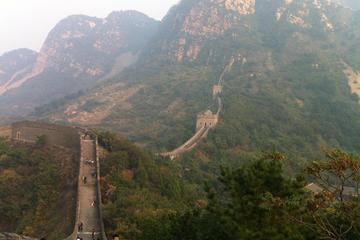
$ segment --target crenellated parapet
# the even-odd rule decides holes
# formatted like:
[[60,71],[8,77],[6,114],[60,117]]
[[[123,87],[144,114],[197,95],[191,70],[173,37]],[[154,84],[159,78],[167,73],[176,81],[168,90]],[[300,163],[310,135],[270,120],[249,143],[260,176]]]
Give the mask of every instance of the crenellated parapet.
[[197,116],[196,131],[198,131],[202,128],[204,127],[208,128],[212,128],[216,126],[219,120],[219,117],[215,114],[210,111],[211,110],[206,110],[208,111],[198,114]]

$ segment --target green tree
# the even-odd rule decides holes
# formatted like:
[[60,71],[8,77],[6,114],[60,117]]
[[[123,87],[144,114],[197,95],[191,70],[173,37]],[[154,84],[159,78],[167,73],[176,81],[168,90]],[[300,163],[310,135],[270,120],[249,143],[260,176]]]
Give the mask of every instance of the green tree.
[[323,190],[315,195],[308,205],[309,210],[314,222],[312,228],[324,239],[331,239],[335,240],[346,239],[360,239],[360,203],[359,198],[360,170],[360,160],[359,156],[349,154],[339,150],[334,150],[326,153],[327,161],[317,161],[312,163],[307,169],[308,173],[313,177]]
[[[170,230],[171,237],[167,239],[196,240],[212,240],[267,239],[306,239],[306,230],[304,230],[302,225],[296,222],[296,217],[300,214],[304,214],[304,207],[309,196],[304,189],[306,183],[303,177],[299,177],[295,179],[284,176],[283,169],[283,164],[284,156],[279,153],[275,152],[268,154],[264,154],[261,158],[250,163],[236,170],[222,169],[220,180],[222,186],[218,189],[206,188],[208,195],[208,205],[203,209],[199,209],[188,212],[184,214],[176,215],[170,218],[171,226]],[[144,236],[148,236],[154,229],[147,227],[144,232]],[[169,227],[165,222],[164,227]]]
[[[209,204],[207,208],[207,215],[218,221],[216,228],[213,228],[216,233],[225,236],[221,239],[303,239],[297,226],[292,220],[293,216],[300,212],[306,197],[303,188],[305,185],[304,178],[300,177],[296,179],[285,177],[283,171],[283,161],[285,158],[282,154],[275,152],[269,154],[265,154],[259,159],[234,171],[226,170],[222,170],[220,180],[223,185],[222,192],[217,194],[209,192]],[[205,232],[208,237],[204,239],[210,239],[212,233]]]
[[36,146],[41,147],[45,146],[47,143],[47,136],[45,135],[40,135],[42,136],[37,136],[36,141]]

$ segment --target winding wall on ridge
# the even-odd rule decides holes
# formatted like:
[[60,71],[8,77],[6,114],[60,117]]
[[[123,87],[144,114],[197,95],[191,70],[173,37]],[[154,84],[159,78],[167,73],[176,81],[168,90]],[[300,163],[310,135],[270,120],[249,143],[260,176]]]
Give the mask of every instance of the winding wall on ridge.
[[235,62],[235,58],[231,57],[228,63],[225,67],[220,76],[217,84],[213,86],[213,97],[217,99],[218,108],[216,114],[214,114],[209,110],[204,113],[202,113],[197,116],[196,131],[195,133],[189,140],[179,147],[173,150],[168,152],[160,153],[160,155],[165,157],[169,157],[173,159],[185,153],[190,151],[198,145],[202,139],[206,138],[208,133],[210,129],[215,127],[219,120],[221,111],[223,110],[222,100],[220,96],[221,92],[222,92],[225,74],[231,71],[232,67]]

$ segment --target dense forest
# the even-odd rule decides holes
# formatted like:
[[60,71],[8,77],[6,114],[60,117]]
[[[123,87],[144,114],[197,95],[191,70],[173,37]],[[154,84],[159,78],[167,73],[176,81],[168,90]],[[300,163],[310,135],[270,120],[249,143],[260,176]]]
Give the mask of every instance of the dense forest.
[[72,232],[75,203],[74,199],[75,195],[77,175],[77,168],[76,154],[66,149],[52,146],[46,146],[44,137],[39,137],[37,144],[27,144],[10,142],[5,139],[0,139],[0,232],[14,232],[34,237],[44,237],[48,239],[58,239],[65,238],[68,234]]
[[[104,220],[106,227],[109,233],[118,233],[127,239],[133,239],[138,237],[141,231],[140,224],[150,217],[156,218],[156,217],[173,213],[178,211],[182,212],[186,210],[201,198],[205,199],[205,195],[201,187],[202,180],[200,175],[189,172],[196,169],[184,169],[181,164],[175,164],[167,159],[160,158],[148,152],[145,152],[138,147],[128,141],[110,133],[99,133],[99,142],[104,148],[101,159],[102,190],[104,206],[103,205]],[[208,179],[216,178],[209,173]]]
[[[127,141],[109,133],[100,133],[100,143],[104,148],[102,159],[102,186],[104,201],[104,214],[107,234],[119,234],[121,239],[156,240],[174,240],[265,239],[356,239],[360,237],[360,204],[359,199],[344,190],[350,188],[353,194],[357,195],[360,182],[360,157],[338,150],[327,151],[323,159],[309,163],[296,174],[290,175],[285,173],[285,166],[293,160],[276,151],[262,153],[257,157],[247,157],[239,167],[220,166],[221,161],[212,163],[210,159],[204,164],[205,159],[199,153],[192,157],[185,157],[180,161],[171,161],[147,153]],[[311,182],[317,182],[323,190],[315,194],[305,187]]]

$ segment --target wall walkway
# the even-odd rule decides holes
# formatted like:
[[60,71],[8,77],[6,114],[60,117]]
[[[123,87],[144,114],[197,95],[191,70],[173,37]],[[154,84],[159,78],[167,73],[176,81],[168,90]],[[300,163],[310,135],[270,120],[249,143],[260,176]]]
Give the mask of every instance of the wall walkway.
[[209,128],[204,126],[200,129],[185,143],[176,149],[170,152],[162,153],[161,156],[167,157],[174,158],[178,157],[180,155],[190,151],[204,138],[205,138],[209,130]]
[[[103,223],[101,206],[100,175],[100,166],[98,154],[98,143],[96,134],[86,129],[76,127],[64,126],[38,122],[25,121],[11,124],[7,126],[0,126],[0,137],[6,137],[12,140],[34,143],[39,136],[45,136],[48,144],[52,145],[56,145],[72,149],[79,153],[79,170],[76,209],[73,232],[65,240],[75,240],[78,236],[84,240],[93,239],[93,235],[95,240],[106,240],[106,236]],[[80,223],[83,223],[83,229],[79,228]],[[83,177],[86,177],[86,184],[85,182]]]

